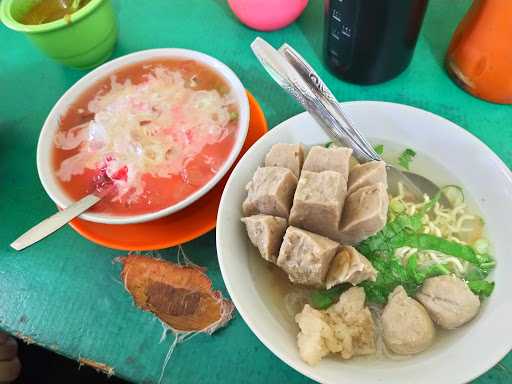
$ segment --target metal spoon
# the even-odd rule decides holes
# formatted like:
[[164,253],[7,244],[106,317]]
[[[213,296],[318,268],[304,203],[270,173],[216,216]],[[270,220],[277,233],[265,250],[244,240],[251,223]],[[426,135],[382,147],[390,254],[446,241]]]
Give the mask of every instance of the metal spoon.
[[[263,66],[275,81],[302,105],[315,119],[328,135],[336,142],[351,147],[355,158],[362,163],[374,160],[378,161],[382,160],[370,144],[355,126],[331,92],[313,69],[293,48],[285,44],[277,51],[269,44],[258,36],[251,45],[252,50]],[[427,178],[410,172],[404,172],[392,165],[386,164],[390,189],[396,188],[398,182],[402,182],[415,199],[421,201],[424,195],[433,196],[439,191],[439,187]],[[450,205],[445,198],[442,203]]]

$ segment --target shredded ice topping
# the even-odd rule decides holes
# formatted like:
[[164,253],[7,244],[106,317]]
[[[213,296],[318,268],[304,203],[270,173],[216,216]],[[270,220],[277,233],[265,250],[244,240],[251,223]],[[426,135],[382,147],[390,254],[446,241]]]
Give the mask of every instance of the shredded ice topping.
[[68,150],[78,149],[78,152],[62,161],[57,172],[58,179],[68,182],[72,176],[82,174],[86,169],[101,170],[112,179],[116,189],[115,201],[126,197],[128,202],[136,201],[144,192],[143,175],[148,174],[155,177],[169,177],[180,174],[189,161],[199,154],[206,145],[218,143],[230,133],[230,122],[233,118],[230,108],[235,102],[229,93],[222,95],[216,90],[201,90],[193,89],[193,84],[185,80],[179,71],[172,71],[163,67],[155,67],[149,71],[142,83],[134,84],[129,80],[118,82],[114,75],[111,79],[110,91],[97,94],[88,104],[88,112],[94,115],[93,120],[67,130],[60,130],[55,137],[55,144],[57,148]]

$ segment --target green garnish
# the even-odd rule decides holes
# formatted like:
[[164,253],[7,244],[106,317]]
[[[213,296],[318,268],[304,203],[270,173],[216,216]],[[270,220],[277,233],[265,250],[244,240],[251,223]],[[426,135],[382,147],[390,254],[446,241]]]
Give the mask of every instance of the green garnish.
[[336,144],[334,142],[330,141],[326,143],[325,142],[324,147],[329,149],[330,148],[335,148],[336,146]]
[[379,155],[383,155],[384,151],[384,145],[382,144],[378,144],[373,147],[374,151]]
[[389,205],[389,207],[393,213],[398,214],[404,212],[406,207],[405,206],[401,201],[397,200],[392,200]]
[[489,297],[493,291],[495,286],[495,282],[490,282],[486,280],[476,280],[474,281],[468,281],[467,283],[472,292],[476,294],[477,295],[482,296]]
[[408,170],[410,169],[410,164],[415,156],[416,156],[416,152],[413,150],[409,148],[408,148],[399,156],[398,161],[399,165]]
[[432,209],[439,199],[441,192],[439,192],[415,214],[410,216],[403,213],[397,213],[395,219],[387,223],[381,231],[362,242],[356,247],[362,254],[366,256],[378,272],[376,282],[366,281],[360,284],[365,290],[368,300],[377,303],[385,303],[388,296],[398,285],[402,285],[409,295],[414,295],[419,287],[427,278],[452,273],[450,264],[435,264],[427,268],[419,266],[416,254],[410,255],[405,266],[395,254],[396,249],[406,246],[420,250],[429,250],[436,251],[470,262],[472,267],[466,279],[471,290],[477,295],[486,295],[491,293],[494,283],[484,280],[495,266],[495,262],[488,254],[478,254],[472,247],[432,235],[421,233],[423,217]]
[[347,284],[342,284],[327,290],[316,290],[312,292],[310,298],[310,302],[313,308],[321,310],[325,309],[329,307],[337,301],[338,297],[351,285]]
[[219,84],[216,88],[216,89],[219,93],[221,96],[227,94],[229,92],[229,88],[225,85],[223,84]]
[[488,240],[484,239],[479,239],[475,241],[473,245],[474,250],[479,254],[485,254],[489,249],[489,245],[490,247]]
[[392,245],[394,249],[407,246],[421,250],[429,250],[436,251],[462,259],[478,266],[480,265],[480,261],[472,247],[447,240],[443,238],[428,234],[411,234],[403,232],[391,239]]
[[461,187],[456,185],[448,185],[443,187],[443,194],[453,207],[457,206],[463,203],[464,201],[464,195],[463,191]]
[[229,112],[229,121],[233,121],[237,119],[239,115],[238,112],[234,111],[230,111],[232,112]]
[[[472,246],[467,245],[429,234],[422,233],[423,221],[439,200],[443,189],[422,206],[414,215],[406,215],[403,203],[396,201],[390,202],[390,211],[395,217],[385,225],[381,231],[360,243],[356,247],[362,254],[366,256],[378,272],[376,281],[364,281],[359,285],[364,288],[368,302],[385,304],[390,293],[399,285],[403,286],[409,295],[413,296],[427,278],[454,273],[450,263],[439,263],[427,267],[419,265],[417,253],[410,255],[405,264],[394,254],[397,249],[405,246],[422,251],[426,250],[435,251],[458,258],[470,263],[467,272],[464,277],[470,289],[476,294],[482,296],[490,296],[495,284],[485,279],[496,264],[490,255],[486,253],[489,246],[486,240],[478,241]],[[334,304],[341,293],[347,289],[348,283],[326,290],[319,290],[312,292],[310,300],[313,307],[317,309],[325,309]]]

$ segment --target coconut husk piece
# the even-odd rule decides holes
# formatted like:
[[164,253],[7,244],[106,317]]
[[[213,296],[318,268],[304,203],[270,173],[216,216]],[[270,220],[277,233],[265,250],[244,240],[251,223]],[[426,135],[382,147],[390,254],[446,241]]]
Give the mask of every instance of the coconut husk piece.
[[227,323],[231,319],[234,307],[230,301],[223,298],[221,292],[213,290],[211,281],[201,268],[193,265],[180,265],[161,259],[138,255],[131,255],[118,258],[123,265],[121,277],[127,290],[132,296],[137,306],[156,315],[160,320],[176,332],[205,332],[210,334]]

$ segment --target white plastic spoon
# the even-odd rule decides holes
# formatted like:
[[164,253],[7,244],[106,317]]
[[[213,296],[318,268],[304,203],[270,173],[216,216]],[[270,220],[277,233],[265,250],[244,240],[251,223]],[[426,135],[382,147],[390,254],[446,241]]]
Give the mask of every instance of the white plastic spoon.
[[9,245],[17,251],[19,251],[35,243],[51,234],[99,202],[103,198],[95,193],[92,193],[72,204],[63,210],[58,212],[34,226]]

